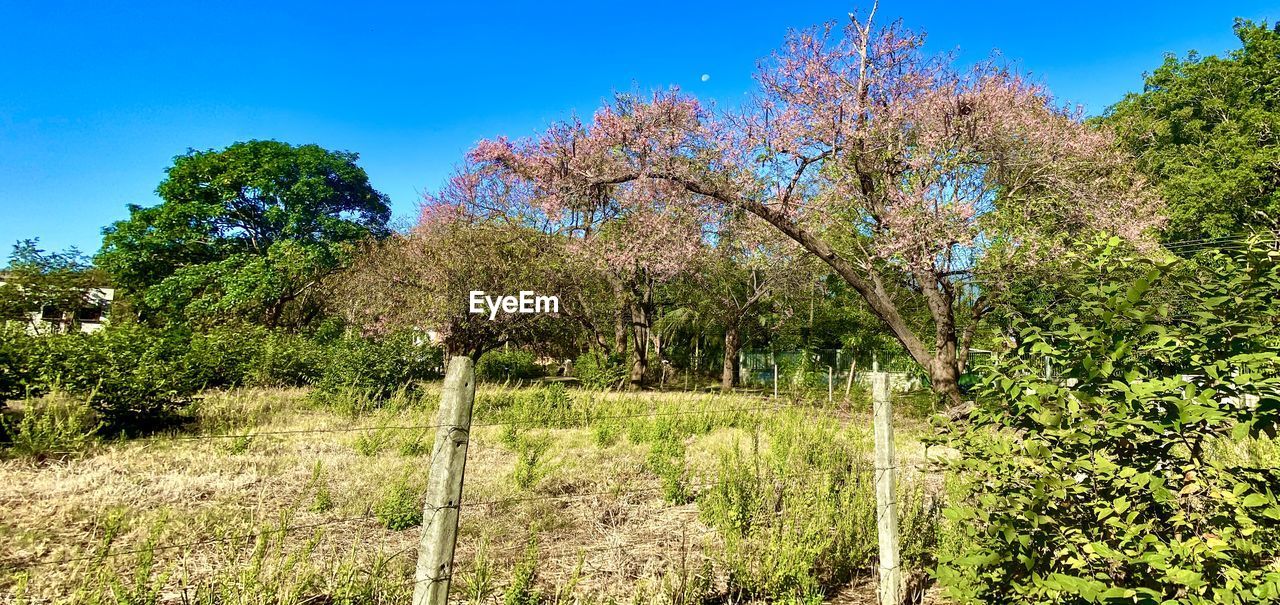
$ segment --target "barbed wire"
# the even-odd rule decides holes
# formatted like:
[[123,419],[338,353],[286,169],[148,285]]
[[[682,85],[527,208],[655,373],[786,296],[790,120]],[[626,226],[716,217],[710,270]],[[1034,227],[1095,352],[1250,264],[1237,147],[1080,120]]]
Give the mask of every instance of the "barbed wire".
[[[780,411],[784,409],[806,409],[801,407],[775,403],[770,405],[723,408],[666,411],[656,410],[635,413],[593,416],[587,413],[578,418],[539,419],[535,418],[471,423],[471,428],[477,428],[535,425],[557,428],[557,424],[567,427],[579,426],[601,421],[657,417],[744,413],[762,411]],[[107,442],[134,443],[196,441],[231,439],[250,439],[260,437],[317,434],[386,431],[400,431],[437,429],[452,425],[434,423],[407,425],[381,425],[350,427],[334,427],[311,429],[293,429],[215,434],[177,434],[155,435]],[[6,446],[18,445],[17,441],[5,441],[0,444]]]
[[[367,512],[360,515],[342,517],[298,525],[272,528],[251,532],[171,544],[156,545],[113,551],[108,548],[105,552],[50,561],[37,562],[26,565],[26,569],[54,566],[62,566],[85,561],[98,561],[115,557],[197,547],[211,544],[249,541],[277,534],[284,535],[306,530],[377,518]],[[664,491],[667,486],[651,486],[653,487],[622,490],[615,489],[565,494],[553,494],[493,499],[474,502],[461,502],[455,506],[461,510],[476,507],[503,506],[540,501],[565,500],[584,500],[591,497],[608,496],[622,497]],[[833,469],[796,473],[768,474],[763,477],[774,481],[805,478],[840,473],[842,469]],[[718,481],[685,484],[685,489],[697,489],[714,487]],[[927,461],[923,464],[911,463],[896,465],[919,468],[935,468],[936,462]],[[843,470],[870,474],[878,471],[872,467]]]

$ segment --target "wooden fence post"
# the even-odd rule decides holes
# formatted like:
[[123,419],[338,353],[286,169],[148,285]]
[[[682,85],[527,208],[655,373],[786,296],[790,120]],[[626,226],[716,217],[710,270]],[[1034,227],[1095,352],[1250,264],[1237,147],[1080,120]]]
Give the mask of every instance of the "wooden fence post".
[[423,518],[412,605],[446,605],[453,571],[453,561],[475,390],[474,362],[466,355],[455,355],[450,360],[443,384],[437,420],[437,431],[430,466],[427,491],[423,511]]
[[778,396],[778,367],[776,362],[772,363],[773,369],[773,398],[776,400]]
[[852,359],[849,367],[844,396],[845,401],[848,402],[851,390],[851,386],[854,376],[856,368],[856,358]]
[[879,556],[879,580],[878,593],[880,605],[901,605],[902,576],[900,562],[897,509],[896,504],[896,470],[888,372],[874,372],[872,376],[874,420],[875,480]]

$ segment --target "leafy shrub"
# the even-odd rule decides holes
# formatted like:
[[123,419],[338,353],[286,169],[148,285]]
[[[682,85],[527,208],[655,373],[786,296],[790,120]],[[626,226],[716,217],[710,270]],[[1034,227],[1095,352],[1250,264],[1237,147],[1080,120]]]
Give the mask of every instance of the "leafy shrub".
[[328,352],[328,359],[318,385],[320,392],[329,394],[354,391],[376,400],[386,399],[402,389],[416,390],[418,382],[440,376],[442,352],[439,347],[421,341],[417,335],[409,332],[402,332],[375,339],[350,337],[336,342]]
[[618,387],[628,378],[628,371],[622,356],[616,354],[607,356],[600,351],[592,350],[578,357],[573,366],[573,371],[580,384],[588,389],[599,390]]
[[648,467],[662,482],[664,500],[675,505],[683,505],[692,501],[692,494],[689,490],[687,476],[686,449],[683,439],[673,431],[665,431],[652,443],[646,462]]
[[162,426],[175,420],[179,411],[191,401],[193,394],[203,386],[184,359],[188,338],[181,332],[155,330],[137,325],[124,324],[107,327],[92,334],[75,333],[46,336],[37,339],[38,374],[36,383],[42,391],[60,390],[88,400],[109,432],[133,432]]
[[251,367],[245,375],[245,384],[253,386],[272,387],[303,386],[314,384],[320,378],[328,356],[327,351],[314,340],[307,336],[281,331],[268,331],[261,341]]
[[216,327],[204,332],[193,334],[189,343],[189,349],[184,356],[191,373],[192,379],[205,387],[232,387],[244,384],[260,354],[261,344],[268,333],[266,329],[254,326]]
[[387,487],[379,501],[375,503],[374,510],[375,516],[385,528],[395,531],[407,529],[421,525],[422,521],[422,514],[421,491],[415,488],[410,482],[408,476],[403,476],[395,482]]
[[[1015,601],[1045,603],[1117,602],[1200,603],[1275,602],[1280,599],[1280,500],[1280,470],[1214,455],[1212,443],[1241,442],[1276,429],[1280,403],[1280,307],[1280,254],[1257,245],[1229,255],[1217,253],[1195,265],[1176,260],[1153,261],[1126,257],[1113,241],[1084,250],[1076,259],[1076,269],[1088,277],[1073,310],[1032,309],[1014,322],[1019,347],[989,372],[978,388],[978,404],[950,442],[959,450],[963,497],[945,511],[962,532],[960,552],[944,559],[938,575],[956,599],[970,602]],[[1061,374],[1050,381],[1042,377],[1046,357]]]
[[310,479],[307,486],[315,491],[309,509],[313,512],[326,512],[332,509],[334,505],[328,482],[325,476],[321,461],[317,460]]
[[191,374],[191,379],[205,387],[256,386],[271,387],[302,386],[312,384],[319,379],[326,357],[324,347],[308,336],[251,325],[218,326],[192,335],[185,360]]
[[486,352],[482,355],[476,365],[475,373],[478,379],[492,381],[529,380],[540,377],[542,373],[541,369],[536,363],[533,353],[516,349],[503,349]]
[[24,398],[34,378],[35,371],[32,365],[35,346],[34,338],[27,334],[23,326],[15,322],[11,323],[0,322],[0,408],[3,408],[6,400]]

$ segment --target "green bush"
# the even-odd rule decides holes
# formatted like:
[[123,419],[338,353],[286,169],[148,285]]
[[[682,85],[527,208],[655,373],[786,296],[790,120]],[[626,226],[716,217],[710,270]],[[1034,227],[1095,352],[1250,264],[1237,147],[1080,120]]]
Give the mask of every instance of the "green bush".
[[521,434],[514,438],[514,445],[517,456],[517,460],[512,473],[512,479],[517,488],[523,490],[531,488],[535,485],[551,471],[545,464],[545,455],[551,444],[550,438],[546,436],[533,437]]
[[87,399],[90,405],[100,416],[108,432],[133,432],[160,427],[173,422],[181,409],[191,402],[193,394],[203,387],[198,373],[192,372],[185,358],[189,337],[180,332],[155,330],[138,325],[124,324],[109,327],[90,334],[75,333],[37,337],[35,390],[43,392],[58,390]]
[[314,340],[308,336],[280,331],[269,331],[261,341],[252,365],[245,377],[245,384],[253,386],[272,387],[306,386],[311,385],[320,379],[329,353]]
[[419,341],[419,336],[408,331],[379,338],[366,338],[348,337],[335,342],[327,352],[328,358],[317,386],[321,393],[356,392],[376,400],[385,399],[406,388],[416,390],[419,382],[440,376],[442,364],[442,352],[439,347]]
[[600,390],[619,387],[628,378],[628,371],[624,359],[618,355],[605,355],[601,352],[592,350],[578,357],[573,366],[574,375],[582,386],[594,390]]
[[531,380],[542,376],[542,370],[536,363],[533,353],[517,349],[492,350],[483,354],[476,365],[475,373],[478,379],[491,381]]
[[35,346],[34,338],[27,334],[23,326],[16,322],[9,323],[0,321],[0,408],[3,408],[6,400],[24,398],[34,379],[35,371],[32,364]]
[[688,484],[686,454],[686,447],[682,436],[673,430],[662,432],[652,443],[645,464],[662,482],[664,500],[675,505],[683,505],[692,501],[693,497]]
[[245,377],[251,370],[267,332],[264,328],[249,326],[220,327],[192,335],[185,357],[192,379],[207,388],[240,386],[245,382]]
[[271,330],[258,326],[239,325],[218,327],[192,335],[186,360],[194,379],[208,387],[258,386],[267,387],[303,386],[313,384],[319,379],[328,356],[324,346],[311,337],[279,330]]
[[538,605],[544,602],[541,592],[536,589],[536,582],[538,574],[538,549],[536,535],[532,535],[530,539],[523,557],[516,564],[512,571],[511,580],[504,594],[502,601],[503,605]]
[[[1280,470],[1215,454],[1213,444],[1247,442],[1260,434],[1275,434],[1280,406],[1280,254],[1257,245],[1229,254],[1216,253],[1201,262],[1133,259],[1118,251],[1116,240],[1081,251],[1075,262],[1085,284],[1071,310],[1030,309],[1012,324],[1019,344],[979,384],[977,406],[948,442],[959,451],[960,496],[944,513],[962,532],[957,553],[946,555],[938,574],[954,598],[964,602],[1115,603],[1202,603],[1280,602]],[[1046,358],[1061,374],[1050,381],[1042,377]]]

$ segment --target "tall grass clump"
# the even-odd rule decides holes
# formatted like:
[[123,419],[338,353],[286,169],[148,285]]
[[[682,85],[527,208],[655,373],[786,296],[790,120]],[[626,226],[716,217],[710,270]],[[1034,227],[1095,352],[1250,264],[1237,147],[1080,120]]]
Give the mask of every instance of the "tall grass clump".
[[103,426],[92,410],[81,402],[48,397],[40,399],[29,399],[16,421],[0,414],[0,441],[9,455],[40,459],[69,454],[81,451],[96,439],[95,433]]
[[[734,599],[820,600],[829,590],[848,581],[859,570],[873,565],[876,549],[874,474],[865,432],[841,428],[833,421],[789,411],[753,434],[750,444],[736,443],[721,454],[716,482],[698,497],[701,518],[719,532],[725,542],[716,562],[726,571],[729,591]],[[903,549],[909,556],[919,556],[935,530],[934,516],[923,515],[924,498],[901,498],[900,514],[904,528]]]

